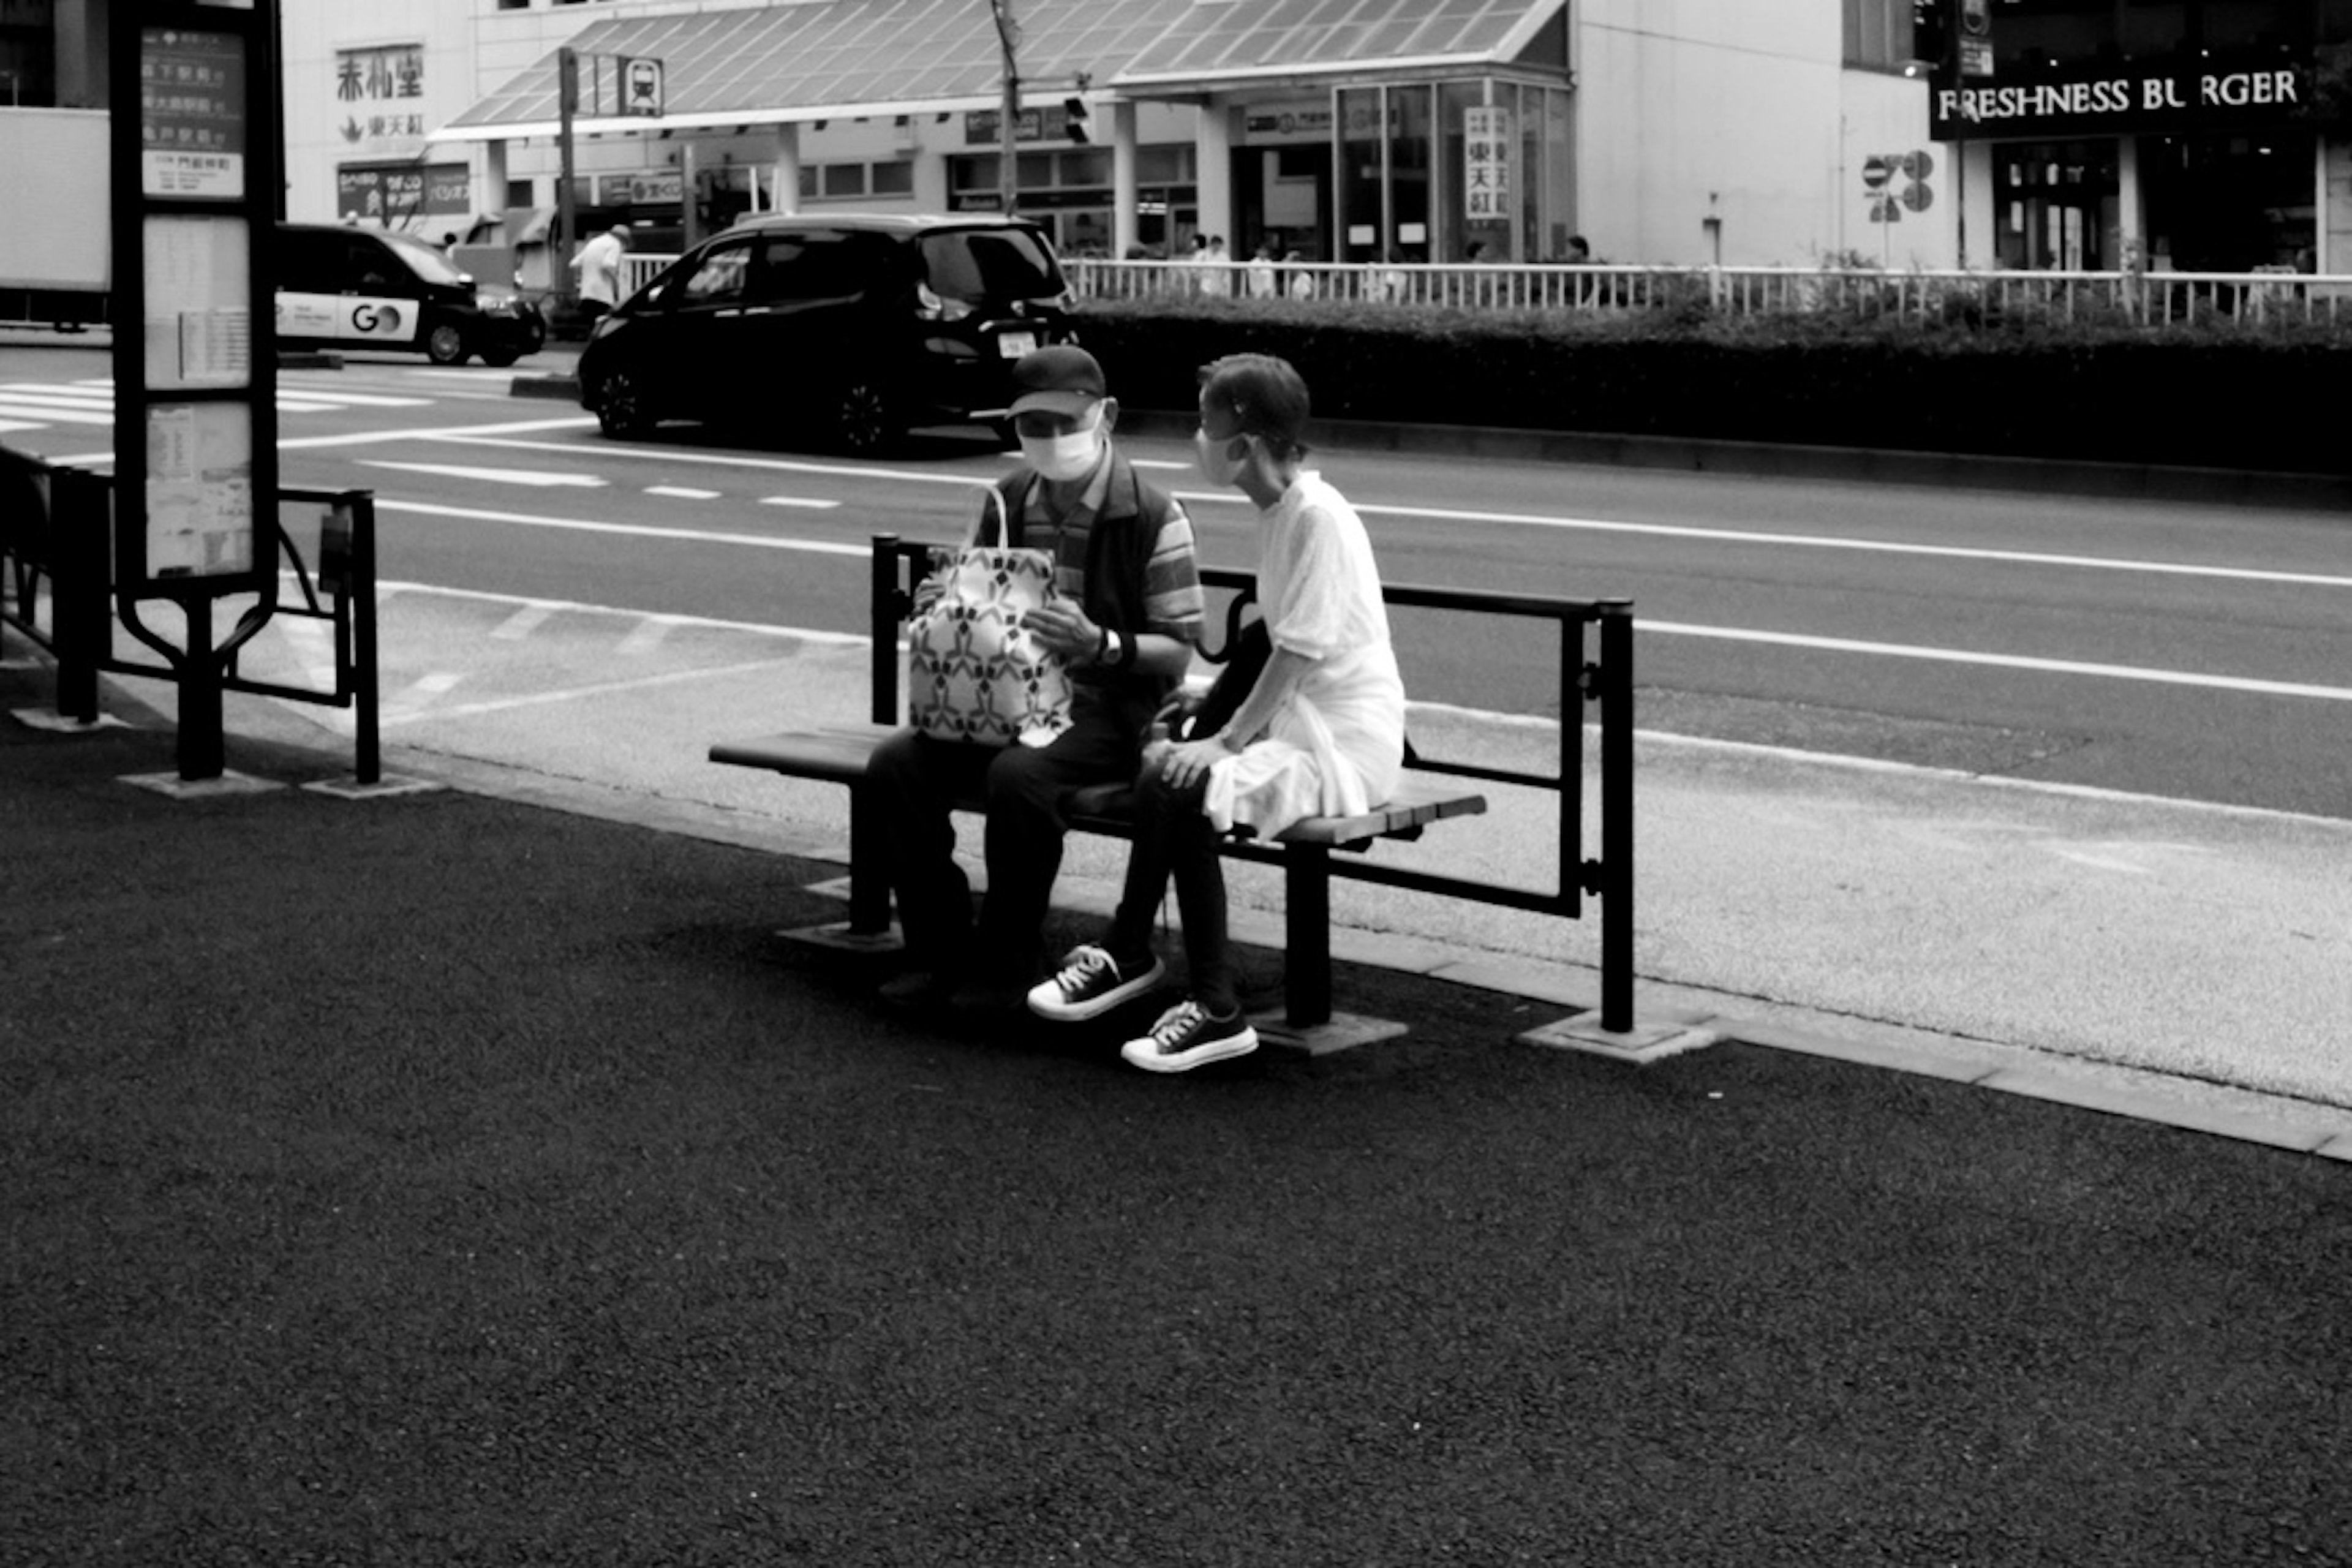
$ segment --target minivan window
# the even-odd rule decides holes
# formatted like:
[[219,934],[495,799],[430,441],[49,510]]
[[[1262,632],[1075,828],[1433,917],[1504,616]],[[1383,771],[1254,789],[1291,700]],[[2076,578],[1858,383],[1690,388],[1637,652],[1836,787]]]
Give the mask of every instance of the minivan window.
[[760,297],[775,301],[835,300],[858,295],[870,279],[870,272],[860,268],[849,237],[836,231],[815,231],[800,234],[778,234],[768,236]]
[[974,302],[989,299],[1046,299],[1063,292],[1064,284],[1049,251],[1032,231],[1014,229],[950,230],[925,234],[920,242],[929,288],[942,298]]
[[751,241],[744,240],[716,247],[707,252],[677,288],[669,290],[671,302],[683,307],[740,301],[746,291],[747,275],[752,252]]
[[466,282],[466,275],[440,250],[427,244],[403,237],[388,235],[383,237],[402,261],[420,278],[428,283],[455,285]]

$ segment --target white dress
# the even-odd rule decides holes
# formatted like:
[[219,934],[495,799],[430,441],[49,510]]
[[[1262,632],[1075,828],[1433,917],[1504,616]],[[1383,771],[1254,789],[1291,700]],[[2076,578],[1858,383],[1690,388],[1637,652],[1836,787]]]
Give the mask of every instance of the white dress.
[[1313,660],[1312,668],[1276,715],[1263,738],[1210,767],[1203,810],[1220,832],[1244,824],[1269,838],[1306,816],[1353,815],[1388,798],[1396,786],[1402,758],[1404,700],[1369,535],[1356,512],[1335,489],[1312,471],[1301,473],[1279,500],[1258,517],[1257,597],[1274,646]]

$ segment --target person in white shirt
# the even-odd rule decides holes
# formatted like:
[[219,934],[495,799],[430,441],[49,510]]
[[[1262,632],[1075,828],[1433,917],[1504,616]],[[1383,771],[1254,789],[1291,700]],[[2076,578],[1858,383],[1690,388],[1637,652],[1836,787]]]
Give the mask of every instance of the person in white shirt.
[[1394,792],[1403,763],[1405,700],[1368,531],[1340,492],[1303,465],[1309,395],[1294,367],[1274,356],[1240,353],[1203,368],[1195,458],[1211,484],[1238,489],[1257,506],[1257,595],[1270,647],[1246,695],[1216,732],[1156,742],[1146,749],[1137,783],[1134,832],[1121,900],[1106,941],[1072,950],[1059,973],[1029,992],[1030,1010],[1055,1021],[1090,1018],[1153,988],[1166,969],[1151,950],[1152,923],[1171,877],[1175,885],[1191,981],[1190,995],[1121,1049],[1126,1061],[1152,1071],[1175,1072],[1254,1050],[1258,1037],[1241,1011],[1228,946],[1225,892],[1217,839],[1238,826],[1269,840],[1305,816],[1360,815]]
[[577,290],[583,313],[593,321],[619,304],[622,297],[622,262],[631,242],[631,225],[620,222],[590,239],[572,258],[569,265],[578,276]]

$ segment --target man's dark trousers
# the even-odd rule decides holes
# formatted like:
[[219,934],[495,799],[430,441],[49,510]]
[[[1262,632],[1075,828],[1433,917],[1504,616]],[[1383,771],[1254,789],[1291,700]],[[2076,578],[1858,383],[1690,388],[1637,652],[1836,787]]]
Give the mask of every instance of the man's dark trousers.
[[[1139,763],[1140,718],[1132,702],[1121,702],[1082,685],[1073,695],[1073,726],[1047,746],[990,748],[933,739],[904,729],[883,743],[869,763],[865,785],[882,822],[909,967],[940,973],[966,970],[967,952],[984,979],[1025,986],[1041,970],[1040,941],[1067,832],[1062,808],[1069,793],[1090,784],[1131,782]],[[955,841],[950,808],[961,797],[985,801],[984,861],[989,874],[975,952],[969,951],[972,922],[969,881],[951,858]]]

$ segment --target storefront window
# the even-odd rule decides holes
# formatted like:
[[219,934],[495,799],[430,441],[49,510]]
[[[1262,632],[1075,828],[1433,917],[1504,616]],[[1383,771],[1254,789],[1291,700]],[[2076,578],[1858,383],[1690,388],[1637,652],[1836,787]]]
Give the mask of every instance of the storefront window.
[[1391,260],[1424,263],[1433,257],[1431,127],[1432,89],[1418,86],[1391,88],[1387,90],[1390,227],[1386,237]]
[[1380,260],[1382,230],[1386,221],[1383,139],[1381,133],[1381,89],[1344,89],[1338,92],[1337,120],[1339,130],[1339,241],[1335,259],[1354,264]]
[[2150,264],[2153,268],[2193,272],[2243,272],[2272,266],[2309,271],[2315,264],[2317,224],[2314,136],[2306,131],[2272,133],[2141,139],[2139,177],[2144,198]]
[[2112,139],[2060,142],[2008,144],[1996,149],[1995,188],[1999,266],[2012,270],[2106,270],[2118,266],[2120,205],[2116,143]]
[[1468,243],[1483,238],[1491,248],[1503,242],[1492,225],[1474,226],[1465,219],[1464,200],[1467,173],[1465,132],[1473,110],[1482,109],[1486,101],[1486,82],[1475,81],[1445,83],[1439,88],[1439,116],[1442,128],[1441,238],[1438,258],[1455,263],[1466,258]]

